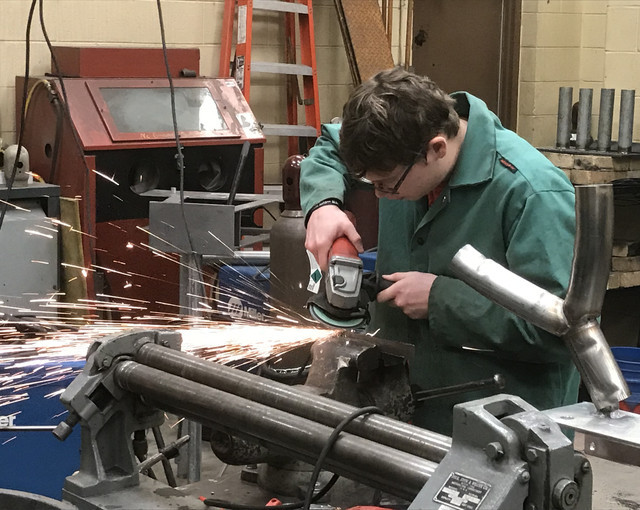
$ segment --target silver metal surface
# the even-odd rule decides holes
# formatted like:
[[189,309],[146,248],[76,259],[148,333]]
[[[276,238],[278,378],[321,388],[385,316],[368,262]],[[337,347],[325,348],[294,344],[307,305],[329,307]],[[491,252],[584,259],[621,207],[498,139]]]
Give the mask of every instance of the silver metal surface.
[[569,148],[570,144],[572,116],[573,91],[573,87],[560,87],[559,91],[558,110],[557,128],[556,147],[563,148]]
[[318,135],[317,131],[314,126],[298,125],[276,124],[264,124],[262,127],[263,131],[266,135],[291,136],[314,137]]
[[313,70],[311,66],[294,64],[267,62],[251,62],[251,72],[259,72],[294,75],[305,76],[310,76],[313,74]]
[[597,436],[580,432],[576,432],[576,443],[582,441],[581,449],[588,455],[601,458],[620,464],[635,466],[640,466],[640,447],[635,447],[628,444],[623,444],[601,436]]
[[576,186],[576,235],[570,280],[564,305],[564,313],[568,321],[572,324],[598,316],[601,311],[609,275],[613,240],[613,189],[611,185]]
[[618,409],[620,401],[630,396],[629,390],[604,336],[596,319],[600,315],[607,285],[610,268],[613,238],[613,189],[611,185],[594,185],[590,186],[576,186],[576,237],[570,282],[564,304],[563,311],[572,328],[564,338],[572,354],[573,359],[592,400],[600,410]]
[[202,259],[204,264],[221,264],[246,265],[269,265],[271,255],[269,250],[234,250],[233,253],[226,256],[203,256]]
[[562,427],[592,435],[606,438],[609,440],[636,448],[640,447],[640,415],[620,410],[614,411],[611,416],[599,412],[591,402],[582,402],[573,405],[542,411]]
[[635,90],[621,90],[620,112],[619,127],[618,150],[621,152],[628,152],[632,150],[635,95]]
[[589,145],[592,139],[591,134],[591,121],[592,107],[593,89],[581,88],[579,94],[578,112],[576,138],[576,147],[579,149],[586,149]]
[[[196,317],[200,316],[205,293],[204,288],[202,269],[202,257],[197,254],[181,255],[180,274],[180,299],[181,313],[187,317]],[[200,480],[202,455],[201,448],[202,428],[201,423],[187,420],[181,424],[185,434],[189,436],[190,440],[179,457],[177,462],[178,476],[185,478],[191,483]]]
[[325,284],[327,299],[329,303],[338,308],[345,310],[354,309],[358,307],[360,299],[360,293],[362,278],[362,270],[363,264],[361,259],[341,256],[333,256],[329,262],[328,272],[325,276]]
[[149,202],[149,219],[150,243],[151,247],[165,252],[176,253],[188,253],[195,252],[202,255],[229,255],[234,249],[237,237],[235,205],[186,202],[182,205],[177,194],[161,202]]
[[598,129],[597,147],[599,151],[608,151],[611,146],[612,126],[614,103],[615,93],[615,89],[601,89]]
[[280,12],[288,12],[304,14],[308,14],[308,7],[302,4],[282,1],[274,0],[253,0],[253,9],[270,10]]
[[451,267],[457,276],[485,296],[519,316],[537,326],[559,336],[563,335],[570,328],[562,311],[563,304],[562,299],[539,287],[525,279],[513,273],[494,261],[485,257],[471,246],[467,245],[459,250],[453,258]]

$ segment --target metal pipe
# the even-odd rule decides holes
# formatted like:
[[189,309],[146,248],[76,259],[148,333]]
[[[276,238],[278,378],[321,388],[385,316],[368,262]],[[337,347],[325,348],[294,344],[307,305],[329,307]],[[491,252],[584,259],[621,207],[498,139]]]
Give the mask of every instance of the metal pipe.
[[629,152],[632,150],[633,128],[635,94],[635,90],[621,90],[620,115],[619,126],[618,149],[619,152]]
[[[177,376],[131,361],[123,361],[116,366],[114,376],[116,383],[123,389],[140,395],[158,407],[194,419],[217,424],[277,446],[304,461],[312,461],[319,455],[332,433],[332,428]],[[378,488],[407,499],[413,499],[436,470],[437,464],[421,458],[345,432],[334,445],[327,457],[325,465],[328,470]],[[295,444],[295,450],[290,449]]]
[[558,336],[562,335],[570,328],[562,310],[563,300],[510,271],[494,261],[485,257],[470,245],[465,245],[456,254],[452,260],[451,269],[456,276],[486,297],[531,323]]
[[591,135],[591,123],[592,105],[593,89],[581,88],[579,92],[579,99],[577,125],[576,138],[576,147],[582,150],[586,149],[592,140]]
[[615,93],[615,89],[601,89],[599,114],[598,133],[597,146],[598,150],[604,152],[609,151],[611,147],[612,127],[613,113]]
[[598,316],[601,311],[610,271],[613,236],[613,189],[610,184],[576,186],[576,235],[570,280],[563,308],[564,314],[570,324],[575,324],[579,321]]
[[594,404],[599,411],[610,412],[619,408],[619,402],[628,398],[630,394],[627,385],[615,360],[604,335],[597,321],[593,319],[572,328],[564,339],[571,352],[574,362],[577,366],[583,381]]
[[570,144],[572,117],[573,87],[560,87],[559,92],[558,108],[557,129],[556,147],[565,148],[569,148]]
[[573,359],[594,403],[600,410],[607,411],[619,408],[619,402],[629,396],[629,390],[603,334],[595,318],[600,315],[606,291],[610,271],[613,240],[613,224],[614,214],[613,187],[609,184],[586,186],[576,186],[576,236],[570,282],[564,302],[563,311],[572,328],[564,338],[572,354]]
[[[355,407],[310,393],[300,387],[290,386],[222,365],[210,362],[185,353],[147,342],[140,348],[134,358],[137,362],[246,399],[332,427],[336,426],[356,409]],[[416,427],[398,420],[379,415],[364,418],[357,418],[345,429],[350,433],[393,448],[416,455],[435,462],[441,461],[451,447],[451,438],[447,436]]]

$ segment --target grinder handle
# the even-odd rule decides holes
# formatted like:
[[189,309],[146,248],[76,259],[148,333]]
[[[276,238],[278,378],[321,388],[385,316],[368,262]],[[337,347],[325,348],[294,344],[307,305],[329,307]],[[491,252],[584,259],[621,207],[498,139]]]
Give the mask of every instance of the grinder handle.
[[359,258],[357,250],[353,244],[345,235],[336,239],[330,248],[329,253],[328,260],[330,261],[335,256],[339,256],[347,258],[352,258],[354,259]]

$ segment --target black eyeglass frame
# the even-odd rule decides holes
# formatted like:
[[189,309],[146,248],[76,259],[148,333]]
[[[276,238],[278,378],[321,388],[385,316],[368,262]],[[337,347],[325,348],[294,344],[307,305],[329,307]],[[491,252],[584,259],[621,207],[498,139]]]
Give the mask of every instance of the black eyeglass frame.
[[[406,179],[414,165],[422,158],[423,158],[427,155],[423,152],[420,152],[413,162],[408,165],[402,173],[394,185],[390,188],[385,187],[375,183],[372,183],[375,189],[385,194],[390,195],[395,195],[399,194],[399,190],[403,183]],[[366,179],[361,179],[365,181],[371,182]]]

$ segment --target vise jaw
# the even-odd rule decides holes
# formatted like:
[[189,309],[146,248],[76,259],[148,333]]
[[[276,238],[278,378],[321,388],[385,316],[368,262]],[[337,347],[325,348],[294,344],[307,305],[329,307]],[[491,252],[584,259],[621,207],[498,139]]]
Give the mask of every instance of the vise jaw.
[[114,377],[116,365],[121,361],[133,359],[141,346],[150,342],[179,350],[181,345],[181,336],[178,332],[162,330],[132,330],[132,331],[109,336],[96,340],[88,350],[87,360],[82,372],[74,379],[60,397],[69,413],[65,421],[60,423],[53,432],[58,439],[63,440],[70,435],[74,426],[81,422],[81,447],[80,470],[65,481],[65,490],[71,488],[74,495],[89,496],[120,488],[137,485],[139,480],[131,441],[122,441],[123,434],[130,436],[134,431],[160,426],[164,420],[163,413],[155,408],[147,406],[137,397],[120,389]]

